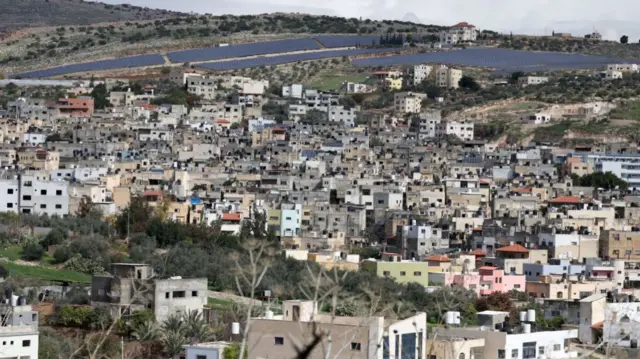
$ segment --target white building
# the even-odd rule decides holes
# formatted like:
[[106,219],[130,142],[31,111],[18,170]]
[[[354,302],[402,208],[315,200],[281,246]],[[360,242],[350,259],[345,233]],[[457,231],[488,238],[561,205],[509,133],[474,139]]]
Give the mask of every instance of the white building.
[[607,71],[612,71],[631,72],[638,72],[639,69],[637,64],[627,63],[623,64],[608,64],[606,68]]
[[374,88],[372,86],[365,84],[362,83],[344,82],[341,87],[341,91],[348,93],[366,93],[373,92]]
[[437,69],[436,74],[436,84],[438,87],[451,88],[455,89],[459,87],[459,82],[462,77],[462,71],[457,69],[449,68],[443,65]]
[[256,118],[248,120],[248,132],[252,132],[256,131],[261,130],[265,127],[271,125],[275,125],[277,121],[270,119],[266,119],[262,117],[258,118]]
[[232,344],[228,342],[207,342],[190,345],[184,345],[185,355],[185,359],[218,359],[223,358],[223,354],[226,347]]
[[518,85],[523,86],[531,85],[535,85],[539,84],[546,83],[549,81],[549,77],[533,76],[524,76],[518,78]]
[[46,134],[34,133],[25,133],[23,136],[23,142],[29,145],[35,146],[44,144],[46,141],[47,136]]
[[584,154],[573,154],[573,157],[581,158],[581,161],[585,163],[594,163],[596,172],[611,172],[628,183],[630,188],[640,188],[640,155],[634,154],[609,154],[588,153]]
[[342,106],[333,106],[328,108],[328,120],[332,122],[338,122],[343,124],[348,127],[352,127],[355,126],[356,114],[357,113],[356,109],[352,107]]
[[168,129],[146,128],[139,128],[138,131],[138,139],[141,141],[162,141],[173,142],[173,131]]
[[406,69],[404,76],[405,86],[409,87],[413,87],[427,80],[431,73],[434,67],[424,64],[412,66]]
[[527,114],[520,117],[521,122],[527,123],[530,124],[542,124],[547,123],[551,121],[551,115],[546,113],[533,113],[531,114]]
[[425,93],[405,92],[394,93],[394,100],[395,112],[399,114],[419,113],[422,108],[422,101],[427,97]]
[[316,90],[308,89],[304,91],[304,102],[307,106],[309,108],[336,106],[339,104],[340,95],[336,93],[327,93],[318,91]]
[[188,79],[192,77],[196,78],[200,78],[203,76],[195,70],[191,69],[186,69],[180,67],[172,69],[170,73],[169,78],[172,82],[181,86],[185,85]]
[[605,80],[609,80],[622,79],[623,77],[623,73],[622,71],[612,70],[605,70],[607,71],[603,71],[596,74],[598,78]]
[[99,167],[87,167],[79,168],[75,168],[63,169],[58,169],[51,172],[50,178],[52,181],[61,180],[67,180],[84,181],[97,180],[108,173],[108,169]]
[[443,121],[441,127],[439,137],[442,137],[446,135],[452,135],[456,136],[465,141],[469,141],[474,139],[474,123],[467,121]]
[[287,204],[283,203],[281,206],[281,215],[280,232],[281,236],[290,237],[295,236],[299,236],[301,233],[302,205],[300,204]]
[[31,214],[45,214],[51,216],[57,215],[61,217],[69,214],[69,205],[68,186],[67,182],[61,181],[48,181],[37,176],[29,175],[20,175],[15,179],[10,179],[0,180],[0,192],[3,198],[0,202],[0,212],[7,212]]
[[477,38],[477,34],[476,27],[466,22],[460,22],[449,29],[441,31],[439,36],[441,44],[457,44],[463,42],[474,42]]
[[412,118],[412,126],[419,134],[419,139],[425,139],[434,138],[438,137],[440,132],[442,119],[441,116],[441,111],[425,111],[427,112],[422,112],[416,117]]
[[26,299],[13,295],[11,300],[15,300],[14,305],[5,304],[1,307],[4,317],[0,331],[1,340],[0,355],[3,358],[37,359],[39,347],[39,334],[38,329],[39,317],[38,312],[34,311],[31,305],[26,305]]
[[286,86],[282,86],[282,97],[291,98],[299,98],[299,99],[303,97],[303,85],[301,84],[293,84]]
[[605,342],[622,347],[630,347],[632,339],[637,343],[640,341],[640,303],[635,302],[629,303],[607,303],[604,312],[604,319],[602,335]]

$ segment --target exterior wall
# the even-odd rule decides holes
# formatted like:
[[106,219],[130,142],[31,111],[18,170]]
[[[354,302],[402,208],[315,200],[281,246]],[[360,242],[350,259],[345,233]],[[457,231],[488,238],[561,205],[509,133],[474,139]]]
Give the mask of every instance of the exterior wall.
[[202,311],[203,306],[207,303],[207,278],[197,278],[195,279],[179,279],[155,280],[154,311],[156,320],[160,322],[176,312],[182,314],[194,311]]
[[[425,286],[428,285],[428,272],[430,272],[430,268],[428,262],[411,262],[407,261],[403,262],[394,262],[372,261],[364,260],[361,265],[361,270],[368,271],[382,277],[387,277],[394,278],[399,283],[408,283],[415,282]],[[435,272],[441,272],[439,266],[437,269],[433,268],[431,269]]]
[[480,357],[484,352],[485,342],[484,338],[464,340],[438,340],[437,338],[427,340],[427,347],[429,351],[429,355],[428,359],[454,359],[467,358],[471,359]]
[[280,236],[299,236],[301,230],[302,204],[288,205],[283,204],[281,211],[280,220],[281,218],[280,227]]
[[222,358],[222,354],[226,345],[220,345],[216,347],[207,347],[205,342],[203,344],[191,346],[185,346],[185,359],[217,359]]
[[518,80],[518,84],[523,86],[530,85],[540,84],[545,83],[549,81],[549,78],[547,77],[523,76],[525,77],[520,77]]
[[15,327],[4,327],[0,328],[0,334],[2,345],[0,351],[3,358],[23,358],[38,359],[39,338],[37,326],[17,326]]
[[600,236],[600,256],[603,258],[619,259],[636,260],[640,260],[640,232],[631,232],[608,230],[604,230]]

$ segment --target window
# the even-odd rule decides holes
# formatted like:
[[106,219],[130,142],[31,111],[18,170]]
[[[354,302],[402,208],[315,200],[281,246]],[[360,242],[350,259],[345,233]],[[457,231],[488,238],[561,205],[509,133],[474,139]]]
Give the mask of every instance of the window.
[[400,274],[400,276],[406,276],[406,272],[405,271],[401,271]]
[[169,299],[170,297],[170,292],[166,292],[165,295],[165,299]]
[[360,351],[361,349],[361,343],[357,342],[351,342],[351,350],[354,351]]
[[521,287],[520,284],[514,284],[514,288],[519,289]]
[[25,187],[32,187],[32,181],[25,181],[24,184]]
[[47,195],[47,190],[41,190],[40,193],[42,195]]
[[29,195],[23,195],[23,198],[22,199],[26,201],[30,201],[31,200],[31,196]]
[[55,207],[57,209],[62,209],[62,205],[60,204],[56,204]]
[[7,203],[6,207],[9,208],[13,208],[13,203]]
[[192,297],[197,297],[198,295],[198,291],[192,291]]
[[56,190],[56,195],[58,196],[62,196],[62,190]]
[[518,358],[519,352],[519,350],[517,349],[512,349],[511,353],[511,357],[514,358]]
[[40,209],[46,209],[46,204],[40,204]]
[[538,354],[540,355],[544,355],[545,351],[545,347],[543,346],[539,346],[538,349]]
[[390,276],[390,272],[388,271],[384,271],[383,274],[385,276]]
[[283,345],[284,343],[284,338],[282,337],[275,337],[274,340],[274,344],[277,345]]
[[421,276],[421,272],[420,271],[416,271],[412,274],[415,276]]
[[173,294],[173,298],[184,298],[186,295],[185,291],[174,291]]
[[561,345],[559,344],[554,344],[553,347],[553,351],[560,351],[561,349]]
[[196,355],[196,359],[207,359],[206,355]]
[[501,349],[498,349],[498,359],[505,359],[506,353],[505,355],[505,350]]
[[12,189],[8,189],[7,192],[7,194],[13,194],[14,192],[14,190]]
[[23,340],[22,342],[22,346],[25,347],[30,347],[30,340]]

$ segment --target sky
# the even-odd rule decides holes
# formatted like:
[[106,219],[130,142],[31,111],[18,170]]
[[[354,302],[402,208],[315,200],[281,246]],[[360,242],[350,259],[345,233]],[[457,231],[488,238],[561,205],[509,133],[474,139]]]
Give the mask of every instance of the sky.
[[595,0],[453,0],[441,1],[407,0],[229,0],[101,0],[110,4],[128,3],[132,5],[152,7],[178,11],[218,14],[254,14],[272,12],[296,12],[376,19],[411,20],[419,19],[424,24],[451,25],[465,20],[481,29],[488,29],[507,33],[539,35],[549,34],[553,31],[560,32],[570,32],[575,36],[581,36],[596,30],[609,40],[617,40],[623,35],[628,35],[631,42],[636,42],[640,37],[640,27],[634,22],[640,13],[640,1],[632,0],[610,0],[605,3]]

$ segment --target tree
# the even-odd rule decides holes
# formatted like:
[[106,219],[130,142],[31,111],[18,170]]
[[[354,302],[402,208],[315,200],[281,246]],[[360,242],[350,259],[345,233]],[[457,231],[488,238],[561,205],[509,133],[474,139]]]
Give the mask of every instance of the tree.
[[517,71],[512,73],[511,73],[509,81],[509,83],[513,84],[517,84],[520,77],[526,76],[525,75],[525,73],[521,71]]
[[102,211],[98,208],[94,206],[92,201],[89,196],[85,195],[81,199],[79,203],[78,209],[76,212],[76,216],[80,218],[96,218],[98,219],[102,217]]
[[150,320],[139,323],[133,329],[132,336],[137,340],[142,342],[149,341],[153,341],[157,340],[161,338],[161,334],[160,330],[155,322]]
[[[240,347],[240,343],[235,342],[223,349],[223,359],[239,359],[240,357],[241,348]],[[244,359],[246,359],[248,355],[248,351],[245,350]]]
[[128,207],[126,207],[116,219],[116,228],[119,234],[124,237],[132,233],[142,233],[146,231],[147,226],[153,215],[153,210],[143,198],[139,197],[135,197],[131,199]]
[[91,92],[91,96],[94,101],[94,107],[97,109],[103,109],[111,106],[108,96],[108,92],[105,84],[103,83],[95,86]]
[[57,245],[61,244],[65,241],[67,237],[66,232],[58,228],[53,228],[46,236],[42,241],[41,243],[45,248],[53,245]]
[[24,260],[31,261],[39,261],[44,255],[45,251],[43,247],[39,244],[37,243],[28,243],[22,250],[22,257]]
[[620,43],[625,44],[627,44],[629,40],[628,36],[627,35],[623,35],[620,39]]
[[462,88],[470,90],[475,92],[481,89],[480,85],[473,78],[469,76],[462,76],[462,77],[459,81],[458,85]]
[[165,351],[167,355],[171,358],[178,358],[181,353],[182,353],[183,347],[187,342],[187,341],[181,332],[174,332],[170,331],[165,333],[162,340]]
[[204,342],[211,338],[212,334],[207,323],[205,321],[201,312],[195,311],[190,311],[187,315],[186,313],[184,319],[185,327],[184,332],[187,339],[192,345],[197,343]]
[[611,190],[617,188],[621,190],[626,190],[628,187],[628,183],[621,179],[611,172],[596,172],[591,174],[579,177],[573,173],[571,177],[574,186],[582,186],[587,187],[602,188],[606,190]]

